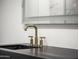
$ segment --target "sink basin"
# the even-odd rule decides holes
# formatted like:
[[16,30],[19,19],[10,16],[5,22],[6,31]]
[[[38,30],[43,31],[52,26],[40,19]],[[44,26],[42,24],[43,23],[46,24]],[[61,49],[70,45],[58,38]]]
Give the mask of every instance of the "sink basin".
[[14,50],[23,49],[28,49],[37,48],[39,47],[35,47],[24,45],[6,45],[4,46],[0,46],[1,48],[5,48]]

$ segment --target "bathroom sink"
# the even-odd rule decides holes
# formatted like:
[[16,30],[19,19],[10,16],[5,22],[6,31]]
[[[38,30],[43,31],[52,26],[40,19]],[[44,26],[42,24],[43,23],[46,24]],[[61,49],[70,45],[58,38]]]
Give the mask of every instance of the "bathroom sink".
[[6,45],[4,46],[0,46],[2,48],[10,49],[14,50],[23,49],[28,49],[37,48],[39,47],[35,47],[24,45]]

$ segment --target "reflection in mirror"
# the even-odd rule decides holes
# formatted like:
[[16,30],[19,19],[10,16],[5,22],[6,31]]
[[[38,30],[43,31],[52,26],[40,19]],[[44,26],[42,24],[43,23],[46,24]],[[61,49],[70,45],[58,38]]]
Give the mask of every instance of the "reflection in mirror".
[[25,0],[25,16],[28,17],[34,17],[43,16],[47,16],[60,15],[64,15],[64,4],[65,0]]

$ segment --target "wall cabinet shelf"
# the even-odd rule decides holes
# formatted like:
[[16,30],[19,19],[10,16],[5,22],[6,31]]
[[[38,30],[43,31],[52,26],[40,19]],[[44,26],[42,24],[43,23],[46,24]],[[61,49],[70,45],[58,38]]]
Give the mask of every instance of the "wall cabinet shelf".
[[60,1],[56,0],[23,0],[23,23],[26,24],[78,24],[78,0],[58,0]]

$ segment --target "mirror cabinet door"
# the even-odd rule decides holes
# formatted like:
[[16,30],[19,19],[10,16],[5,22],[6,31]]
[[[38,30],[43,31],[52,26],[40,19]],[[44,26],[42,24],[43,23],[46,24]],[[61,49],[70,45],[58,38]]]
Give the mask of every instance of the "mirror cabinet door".
[[78,0],[25,0],[25,16],[28,17],[33,17],[46,16],[50,16],[63,15],[73,15],[78,14]]
[[[49,24],[53,23],[54,24],[58,24],[59,23],[60,24],[71,23],[75,24],[73,23],[77,23],[78,19],[77,20],[78,16],[77,17],[78,13],[78,0],[22,0],[24,1],[23,5],[24,3],[24,9],[23,7],[24,11],[23,9],[24,14],[23,18],[24,17],[23,21],[24,19],[25,23],[27,23],[30,24],[28,23],[33,24]],[[72,17],[73,15],[74,17],[75,18]]]
[[60,15],[65,15],[65,0],[50,0],[50,14],[51,16]]
[[25,0],[25,17],[32,17],[45,16],[49,16],[60,15],[64,15],[64,8],[65,10],[64,5],[64,0]]
[[40,1],[36,0],[24,0],[24,5],[25,3],[24,8],[25,9],[24,12],[25,17],[34,17],[39,16],[38,9],[39,9],[38,6],[39,8],[38,2]]
[[66,15],[77,15],[78,13],[78,0],[66,0]]

